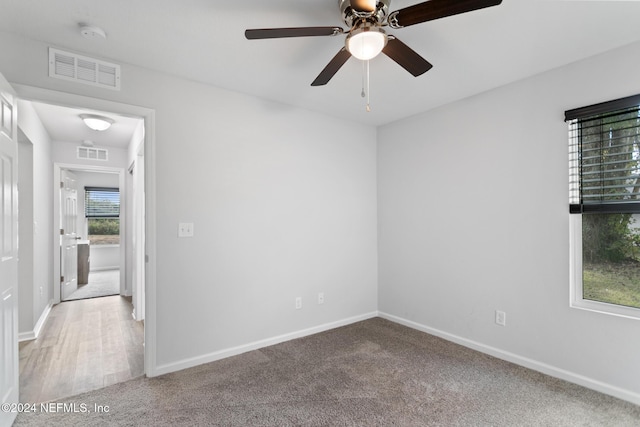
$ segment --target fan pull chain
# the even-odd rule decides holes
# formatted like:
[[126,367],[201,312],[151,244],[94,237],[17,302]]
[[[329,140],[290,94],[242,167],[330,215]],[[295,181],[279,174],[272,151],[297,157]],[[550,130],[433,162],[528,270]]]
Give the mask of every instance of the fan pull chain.
[[[366,97],[366,111],[369,112],[371,111],[370,104],[370,87],[369,83],[370,79],[369,68],[369,60],[365,60],[367,61],[362,61],[363,65],[362,86],[361,97]],[[365,89],[366,86],[366,91]]]
[[370,104],[370,78],[369,69],[370,71],[369,64],[369,60],[367,60],[366,63],[366,75],[367,95],[367,100],[366,111],[369,112],[371,111]]
[[366,94],[365,89],[365,84],[366,68],[365,61],[361,61],[362,63],[362,86],[361,97],[364,98],[365,98]]

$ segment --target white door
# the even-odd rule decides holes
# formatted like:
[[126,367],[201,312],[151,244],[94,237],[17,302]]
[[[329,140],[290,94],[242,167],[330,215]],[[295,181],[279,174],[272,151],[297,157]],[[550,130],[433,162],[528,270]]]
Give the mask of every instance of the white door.
[[[18,390],[19,383],[18,328],[18,305],[17,301],[18,281],[18,215],[17,180],[18,175],[17,152],[17,125],[15,92],[0,73],[0,241],[0,362],[0,398],[3,408],[6,403],[17,403],[19,395]],[[16,412],[7,412],[0,409],[0,425],[11,425],[16,416]]]
[[67,299],[69,295],[76,291],[78,286],[77,275],[77,242],[80,238],[77,232],[77,178],[72,172],[62,169],[61,174],[60,205],[60,249],[61,293],[61,300]]

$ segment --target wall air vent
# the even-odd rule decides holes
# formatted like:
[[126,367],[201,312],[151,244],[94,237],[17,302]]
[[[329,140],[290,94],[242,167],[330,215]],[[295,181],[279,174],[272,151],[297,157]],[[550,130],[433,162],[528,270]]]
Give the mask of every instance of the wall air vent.
[[52,77],[91,85],[114,90],[120,90],[120,65],[110,63],[92,58],[71,53],[52,48],[49,48],[49,76]]
[[77,158],[80,159],[107,161],[108,159],[108,150],[101,148],[96,148],[81,146],[77,146]]

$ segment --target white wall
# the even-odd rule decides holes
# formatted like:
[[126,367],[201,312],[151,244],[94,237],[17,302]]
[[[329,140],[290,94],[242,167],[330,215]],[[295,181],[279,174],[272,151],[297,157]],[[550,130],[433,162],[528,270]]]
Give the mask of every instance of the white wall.
[[[90,272],[108,270],[115,270],[120,268],[120,246],[116,245],[90,245]],[[131,289],[124,289],[127,295],[131,294]]]
[[[171,80],[155,82],[158,87],[168,87],[164,101],[152,105],[156,108],[157,134],[158,310],[159,350],[158,361],[160,365],[190,357],[207,354],[272,337],[376,311],[376,163],[375,130],[305,111],[192,83]],[[178,222],[194,222],[195,238],[177,239]],[[325,305],[318,306],[314,300],[319,291],[325,292]],[[294,298],[303,297],[304,309],[295,311]]]
[[[373,313],[377,309],[376,244],[376,129],[122,64],[122,90],[118,92],[47,78],[47,45],[4,33],[0,37],[3,60],[0,70],[10,82],[101,98],[155,109],[156,175],[147,177],[156,184],[156,230],[151,230],[157,241],[157,366],[152,369],[169,370],[215,357],[225,350],[317,326]],[[195,222],[195,238],[178,239],[176,227],[180,221]],[[295,311],[294,298],[304,297],[304,309]],[[317,305],[314,301],[318,292],[325,292],[325,304]]]
[[[640,403],[639,321],[569,308],[569,238],[567,128],[563,120],[565,110],[640,93],[638,43],[603,55],[503,87],[378,129],[379,310],[398,319],[517,361]],[[495,309],[507,312],[506,328],[494,324]]]
[[22,339],[26,335],[30,336],[34,328],[34,264],[33,205],[34,201],[33,192],[33,145],[20,129],[18,135],[18,195],[19,217],[18,221],[19,249],[18,278],[19,292],[18,329]]
[[59,163],[79,165],[88,165],[98,167],[120,168],[125,169],[128,167],[127,156],[127,148],[105,147],[99,147],[108,149],[108,160],[102,161],[77,158],[77,147],[81,145],[80,141],[76,142],[60,141],[54,141],[52,154],[54,163]]
[[[33,332],[46,309],[53,299],[53,195],[51,189],[51,178],[53,174],[53,168],[51,160],[51,140],[30,103],[20,101],[19,105],[18,124],[22,134],[32,143],[33,225],[33,288],[29,290],[23,288],[24,283],[20,283],[19,308],[19,331],[21,335]],[[28,314],[24,316],[23,311]]]

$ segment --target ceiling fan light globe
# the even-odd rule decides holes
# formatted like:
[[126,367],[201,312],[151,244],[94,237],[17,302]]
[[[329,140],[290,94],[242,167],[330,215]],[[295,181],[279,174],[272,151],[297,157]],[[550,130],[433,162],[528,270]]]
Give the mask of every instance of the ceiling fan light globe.
[[375,29],[364,28],[354,32],[347,37],[346,44],[347,49],[355,58],[362,60],[369,60],[375,58],[382,50],[385,46],[387,41],[387,36],[381,29]]

